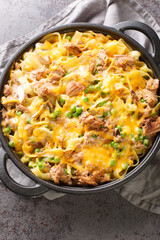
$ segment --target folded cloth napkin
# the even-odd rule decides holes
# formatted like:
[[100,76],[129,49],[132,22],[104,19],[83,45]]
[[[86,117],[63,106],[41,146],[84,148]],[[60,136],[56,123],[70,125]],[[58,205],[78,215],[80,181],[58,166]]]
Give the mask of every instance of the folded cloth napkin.
[[[132,0],[82,0],[77,0],[72,3],[64,10],[59,13],[55,16],[50,19],[33,31],[23,36],[8,42],[0,46],[0,71],[2,72],[6,64],[10,58],[20,46],[24,44],[28,40],[41,32],[46,30],[54,26],[57,26],[74,22],[86,22],[103,24],[111,27],[118,23],[122,21],[129,20],[135,20],[143,22],[149,25],[160,35],[160,27],[149,13],[146,12],[139,4]],[[160,168],[160,162],[158,159],[160,152],[159,152],[152,163],[138,176],[132,180],[121,187],[117,188],[116,191],[133,204],[144,209],[160,214]],[[8,169],[13,179],[18,182],[25,185],[32,185],[35,183],[19,171],[10,160],[8,163]],[[142,44],[145,48],[150,49],[150,45],[148,40],[140,33],[130,32],[131,37],[133,33],[135,39]],[[44,194],[45,197],[51,200],[64,195],[50,190]]]

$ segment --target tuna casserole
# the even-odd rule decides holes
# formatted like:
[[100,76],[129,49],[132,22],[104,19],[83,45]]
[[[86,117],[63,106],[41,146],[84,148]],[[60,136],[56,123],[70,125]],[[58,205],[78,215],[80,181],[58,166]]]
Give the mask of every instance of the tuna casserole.
[[9,140],[9,146],[13,148],[15,152],[37,177],[46,180],[50,180],[57,184],[92,186],[96,186],[103,183],[123,178],[129,169],[139,164],[139,159],[145,155],[147,151],[152,145],[155,135],[160,129],[160,118],[158,114],[159,106],[157,96],[157,90],[159,86],[159,80],[153,78],[152,70],[143,62],[139,60],[140,52],[132,50],[122,39],[116,40],[111,37],[90,31],[82,32],[78,31],[64,34],[54,33],[47,36],[29,51],[24,53],[23,58],[15,63],[10,73],[10,78],[4,88],[4,95],[1,100],[4,107],[2,111],[2,126],[4,134]]

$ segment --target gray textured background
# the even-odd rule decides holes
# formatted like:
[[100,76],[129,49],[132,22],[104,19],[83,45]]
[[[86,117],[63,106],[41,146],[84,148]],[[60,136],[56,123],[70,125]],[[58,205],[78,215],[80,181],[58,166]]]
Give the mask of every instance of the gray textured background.
[[[135,207],[121,197],[113,191],[90,196],[66,196],[51,202],[43,198],[35,199],[24,198],[13,193],[8,190],[0,183],[0,240],[88,240],[160,240],[160,216],[155,214],[150,213]],[[33,29],[55,14],[74,0],[0,0],[0,44],[19,36]],[[139,3],[151,13],[160,25],[160,0],[139,0]]]

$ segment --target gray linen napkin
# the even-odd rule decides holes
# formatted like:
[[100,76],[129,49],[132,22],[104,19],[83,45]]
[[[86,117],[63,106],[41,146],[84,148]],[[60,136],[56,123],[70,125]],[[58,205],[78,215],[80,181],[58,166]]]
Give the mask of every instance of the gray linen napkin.
[[[132,0],[77,0],[71,4],[64,10],[55,16],[50,19],[33,31],[23,36],[8,42],[0,46],[0,71],[4,71],[3,70],[6,64],[10,58],[20,46],[24,44],[28,40],[39,33],[48,29],[55,26],[66,24],[73,22],[86,22],[103,24],[109,26],[114,26],[116,23],[127,20],[135,20],[143,22],[149,25],[160,35],[160,28],[156,22],[151,15],[144,10],[139,4]],[[121,195],[133,204],[144,209],[160,214],[160,187],[159,189],[160,181],[160,162],[158,159],[160,152],[159,152],[152,163],[138,176],[131,181],[122,186],[116,189]],[[16,168],[10,160],[8,163],[8,169],[12,178],[23,185],[32,185],[35,183],[27,177]],[[145,37],[138,33],[134,33],[134,38],[150,51],[150,45],[148,41]],[[65,195],[51,190],[44,194],[45,198],[52,200],[56,198]],[[128,33],[132,35],[132,33]]]

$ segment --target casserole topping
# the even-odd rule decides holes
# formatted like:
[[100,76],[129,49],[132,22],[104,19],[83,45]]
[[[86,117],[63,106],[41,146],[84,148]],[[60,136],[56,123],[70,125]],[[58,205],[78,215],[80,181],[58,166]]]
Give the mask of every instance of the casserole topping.
[[157,97],[157,90],[159,86],[159,80],[153,78],[152,70],[143,62],[139,60],[140,52],[131,49],[122,39],[116,40],[102,34],[90,31],[84,32],[77,31],[64,34],[54,33],[47,36],[32,49],[24,54],[22,59],[14,64],[8,83],[4,87],[4,95],[1,100],[4,107],[2,111],[2,125],[4,134],[9,140],[9,146],[14,148],[15,152],[20,156],[22,162],[26,164],[36,176],[45,180],[52,180],[57,184],[80,185],[84,186],[89,185],[93,186],[124,177],[129,168],[136,166],[139,162],[139,158],[144,156],[152,144],[155,135],[160,129],[160,118],[158,114],[159,105]]

